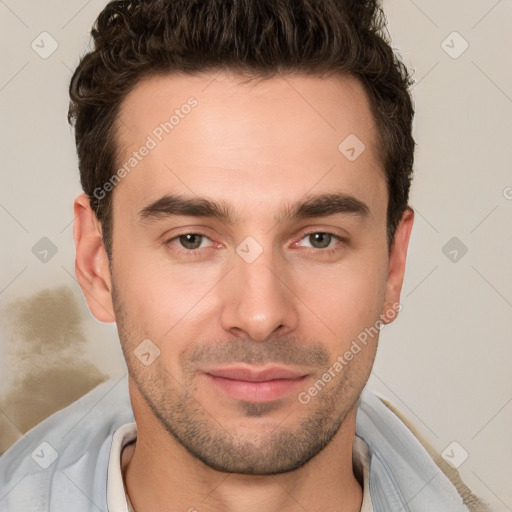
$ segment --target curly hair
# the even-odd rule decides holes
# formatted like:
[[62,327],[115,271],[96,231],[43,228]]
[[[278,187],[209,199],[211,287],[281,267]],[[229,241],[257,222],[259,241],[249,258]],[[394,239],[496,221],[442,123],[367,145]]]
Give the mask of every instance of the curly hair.
[[92,29],[93,49],[82,57],[71,79],[68,121],[74,126],[81,184],[101,225],[107,253],[111,256],[112,192],[98,200],[93,191],[111,179],[116,169],[116,121],[122,101],[140,80],[157,74],[178,73],[192,74],[209,71],[236,71],[246,76],[264,79],[286,73],[319,76],[336,73],[354,76],[365,88],[378,132],[378,149],[385,173],[389,198],[387,209],[387,242],[390,249],[397,226],[407,206],[412,175],[415,143],[412,134],[413,105],[410,93],[411,77],[406,67],[391,47],[384,14],[377,0],[116,0],[110,2],[99,15]]

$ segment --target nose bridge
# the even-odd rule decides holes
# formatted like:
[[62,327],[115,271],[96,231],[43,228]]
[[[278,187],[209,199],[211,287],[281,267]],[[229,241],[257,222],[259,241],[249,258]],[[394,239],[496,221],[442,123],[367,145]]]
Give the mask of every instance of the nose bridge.
[[298,321],[296,302],[287,282],[287,274],[284,263],[280,257],[270,248],[265,250],[253,240],[246,240],[238,246],[234,261],[234,270],[230,273],[223,300],[221,319],[222,324],[225,330],[236,332],[244,331],[250,338],[256,341],[262,341],[268,338],[276,329],[280,328],[283,334],[295,328]]

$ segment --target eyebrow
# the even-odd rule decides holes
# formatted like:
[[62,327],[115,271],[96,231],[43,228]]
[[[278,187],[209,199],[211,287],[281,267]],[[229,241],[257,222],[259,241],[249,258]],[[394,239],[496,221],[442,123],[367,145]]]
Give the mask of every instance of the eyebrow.
[[[229,225],[233,225],[239,222],[239,217],[229,204],[222,201],[217,202],[201,197],[190,197],[171,194],[164,196],[145,207],[139,213],[139,217],[142,222],[148,222],[175,216],[185,216],[207,218],[213,218]],[[322,217],[343,214],[357,217],[362,220],[370,215],[370,210],[367,204],[355,197],[342,193],[328,193],[311,196],[304,200],[285,206],[275,218],[277,222],[289,221],[317,217]]]

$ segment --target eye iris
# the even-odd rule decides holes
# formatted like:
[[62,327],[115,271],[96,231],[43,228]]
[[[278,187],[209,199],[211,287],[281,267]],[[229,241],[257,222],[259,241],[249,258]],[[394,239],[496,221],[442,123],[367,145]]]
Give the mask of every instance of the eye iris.
[[[327,233],[315,233],[310,235],[309,235],[312,245],[316,248],[325,248],[329,246],[331,239],[331,235]],[[319,242],[320,247],[317,247],[314,243]]]
[[201,244],[202,239],[202,235],[196,234],[184,234],[186,235],[181,235],[179,238],[180,242],[185,248],[193,250],[199,248]]
[[[196,234],[186,234],[179,237],[180,242],[185,248],[193,250],[199,248],[201,244],[202,239],[202,235]],[[327,233],[320,233],[314,233],[309,235],[310,240],[312,244],[316,248],[325,248],[329,246],[332,236]]]

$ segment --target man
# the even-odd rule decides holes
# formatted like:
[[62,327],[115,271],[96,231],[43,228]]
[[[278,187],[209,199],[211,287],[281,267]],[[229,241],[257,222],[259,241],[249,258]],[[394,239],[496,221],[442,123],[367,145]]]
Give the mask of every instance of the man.
[[1,457],[1,511],[266,511],[457,511],[486,510],[459,480],[454,486],[398,417],[365,387],[376,353],[379,329],[398,315],[408,245],[414,214],[408,203],[414,148],[409,76],[383,36],[383,16],[375,1],[321,0],[117,0],[107,5],[93,30],[95,46],[82,60],[71,81],[70,121],[74,122],[83,194],[75,200],[76,274],[91,312],[100,322],[116,322],[128,370],[128,381],[103,384],[69,407],[44,421]]

